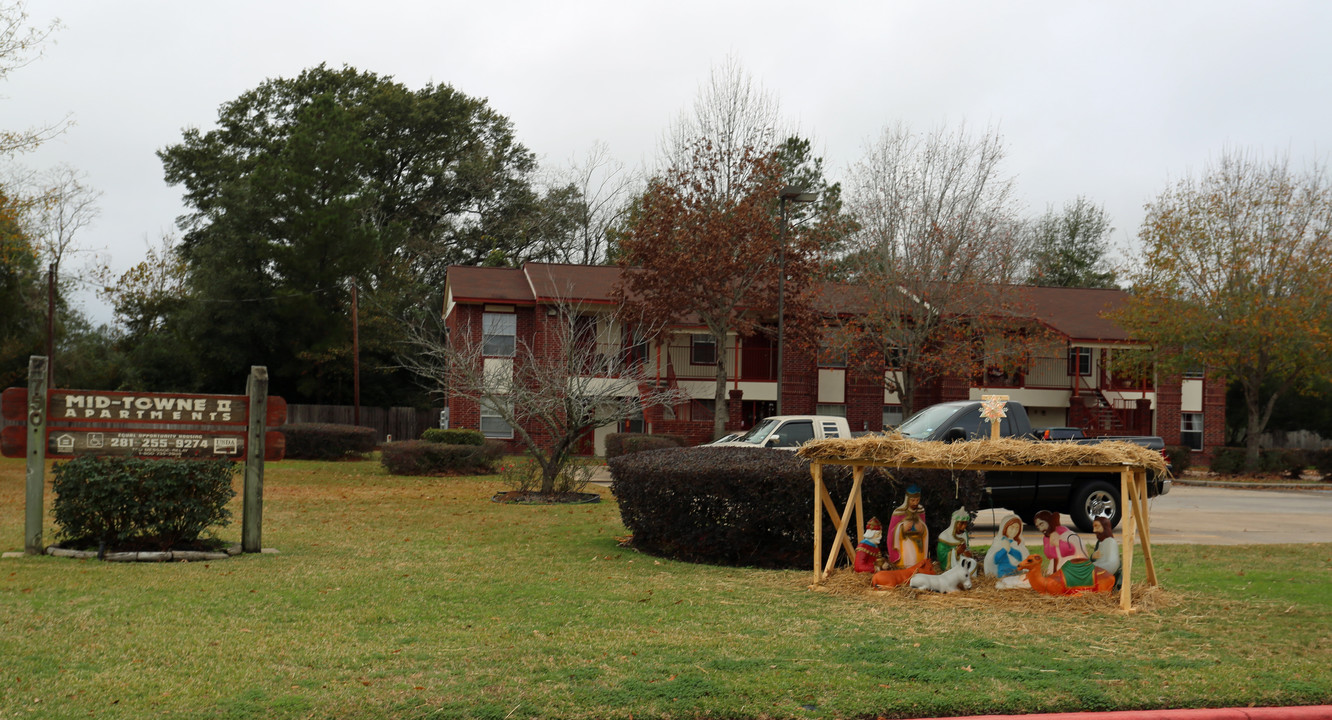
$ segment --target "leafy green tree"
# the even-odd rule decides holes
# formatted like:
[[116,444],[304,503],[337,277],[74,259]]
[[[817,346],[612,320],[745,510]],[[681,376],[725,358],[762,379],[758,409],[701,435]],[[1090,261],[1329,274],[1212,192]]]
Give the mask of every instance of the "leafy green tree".
[[273,79],[223,105],[214,131],[185,130],[183,141],[160,152],[168,182],[182,187],[192,212],[181,220],[187,294],[172,320],[187,339],[183,351],[197,360],[199,388],[228,387],[251,364],[268,365],[275,392],[294,400],[347,402],[352,388],[350,289],[354,282],[362,291],[362,346],[363,392],[366,403],[402,403],[420,397],[396,366],[391,349],[401,338],[393,323],[374,320],[398,315],[407,307],[437,304],[448,264],[477,264],[496,251],[508,257],[522,256],[528,237],[516,230],[530,223],[542,200],[531,188],[534,156],[514,139],[511,123],[481,101],[439,84],[414,91],[374,73],[319,66],[291,78]]
[[1104,207],[1096,205],[1083,196],[1078,196],[1075,200],[1064,205],[1062,212],[1057,212],[1052,208],[1034,222],[1031,227],[1034,261],[1027,284],[1058,287],[1115,288],[1115,272],[1108,267],[1109,238],[1113,228]]
[[1153,347],[1163,370],[1176,371],[1204,368],[1216,378],[1239,384],[1247,411],[1246,456],[1249,467],[1257,467],[1259,438],[1270,422],[1277,400],[1287,394],[1312,390],[1317,379],[1332,374],[1332,189],[1321,167],[1296,172],[1284,158],[1261,161],[1245,153],[1227,153],[1197,178],[1185,177],[1150,202],[1140,235],[1144,248],[1141,266],[1133,275],[1131,299],[1116,320]]

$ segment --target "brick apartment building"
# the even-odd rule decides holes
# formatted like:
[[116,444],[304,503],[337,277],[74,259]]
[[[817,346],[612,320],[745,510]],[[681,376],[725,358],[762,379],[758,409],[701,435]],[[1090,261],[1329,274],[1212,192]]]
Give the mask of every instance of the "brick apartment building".
[[[642,343],[611,317],[621,270],[615,267],[530,263],[518,269],[453,266],[448,270],[443,311],[449,333],[469,332],[486,343],[486,363],[511,363],[519,344],[541,349],[556,303],[576,303],[596,329],[588,334],[609,353],[634,352],[647,361],[654,381],[682,388],[692,400],[672,408],[652,407],[622,427],[600,427],[583,451],[602,455],[606,434],[624,430],[681,435],[699,443],[710,439],[713,425],[713,400],[717,355],[727,353],[729,429],[742,430],[776,411],[778,389],[775,345],[769,332],[731,338],[719,349],[703,327],[674,326],[655,341]],[[1120,290],[1026,287],[1016,289],[1034,322],[1046,327],[1051,341],[1043,342],[1020,373],[987,372],[980,378],[950,377],[917,390],[915,408],[950,400],[979,399],[982,394],[1004,394],[1026,406],[1034,427],[1081,427],[1091,435],[1153,434],[1162,436],[1168,445],[1188,445],[1208,460],[1213,449],[1224,444],[1225,385],[1200,374],[1125,382],[1113,372],[1116,354],[1138,347],[1123,330],[1101,315],[1121,305],[1128,296]],[[782,411],[787,414],[828,414],[846,417],[854,430],[878,431],[902,421],[901,400],[886,390],[882,379],[848,371],[845,363],[790,344],[783,348]],[[492,438],[512,439],[512,428],[475,403],[459,397],[448,399],[452,427],[476,428]],[[829,315],[847,312],[847,307],[820,307]]]

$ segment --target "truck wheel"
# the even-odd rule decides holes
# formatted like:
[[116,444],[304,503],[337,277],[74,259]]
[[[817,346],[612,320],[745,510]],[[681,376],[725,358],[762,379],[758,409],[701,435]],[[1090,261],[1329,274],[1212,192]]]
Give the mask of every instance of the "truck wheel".
[[1109,517],[1112,528],[1119,524],[1121,513],[1120,491],[1110,483],[1098,480],[1084,483],[1073,496],[1068,512],[1077,528],[1083,532],[1093,532],[1092,522],[1095,517]]

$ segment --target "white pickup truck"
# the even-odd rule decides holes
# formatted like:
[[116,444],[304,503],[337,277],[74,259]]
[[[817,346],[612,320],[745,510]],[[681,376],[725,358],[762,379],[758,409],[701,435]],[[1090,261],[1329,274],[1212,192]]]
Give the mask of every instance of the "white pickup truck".
[[731,440],[711,443],[710,446],[729,447],[768,447],[794,451],[807,441],[814,439],[839,438],[851,438],[852,434],[845,418],[825,415],[781,415],[764,418],[748,431]]

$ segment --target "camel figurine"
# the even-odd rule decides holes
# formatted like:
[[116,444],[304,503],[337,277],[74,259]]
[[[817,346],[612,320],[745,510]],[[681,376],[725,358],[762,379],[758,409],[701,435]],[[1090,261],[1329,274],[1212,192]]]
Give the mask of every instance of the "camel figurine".
[[1033,590],[1046,594],[1057,595],[1073,595],[1085,592],[1111,592],[1115,583],[1114,577],[1103,570],[1095,567],[1092,586],[1068,587],[1065,583],[1064,573],[1058,570],[1052,574],[1046,575],[1042,570],[1043,556],[1038,553],[1032,553],[1017,565],[1017,569],[1025,574]]
[[933,561],[926,556],[916,565],[906,568],[894,570],[885,570],[877,572],[872,576],[871,587],[875,589],[891,588],[905,583],[916,573],[931,575],[936,574]]

